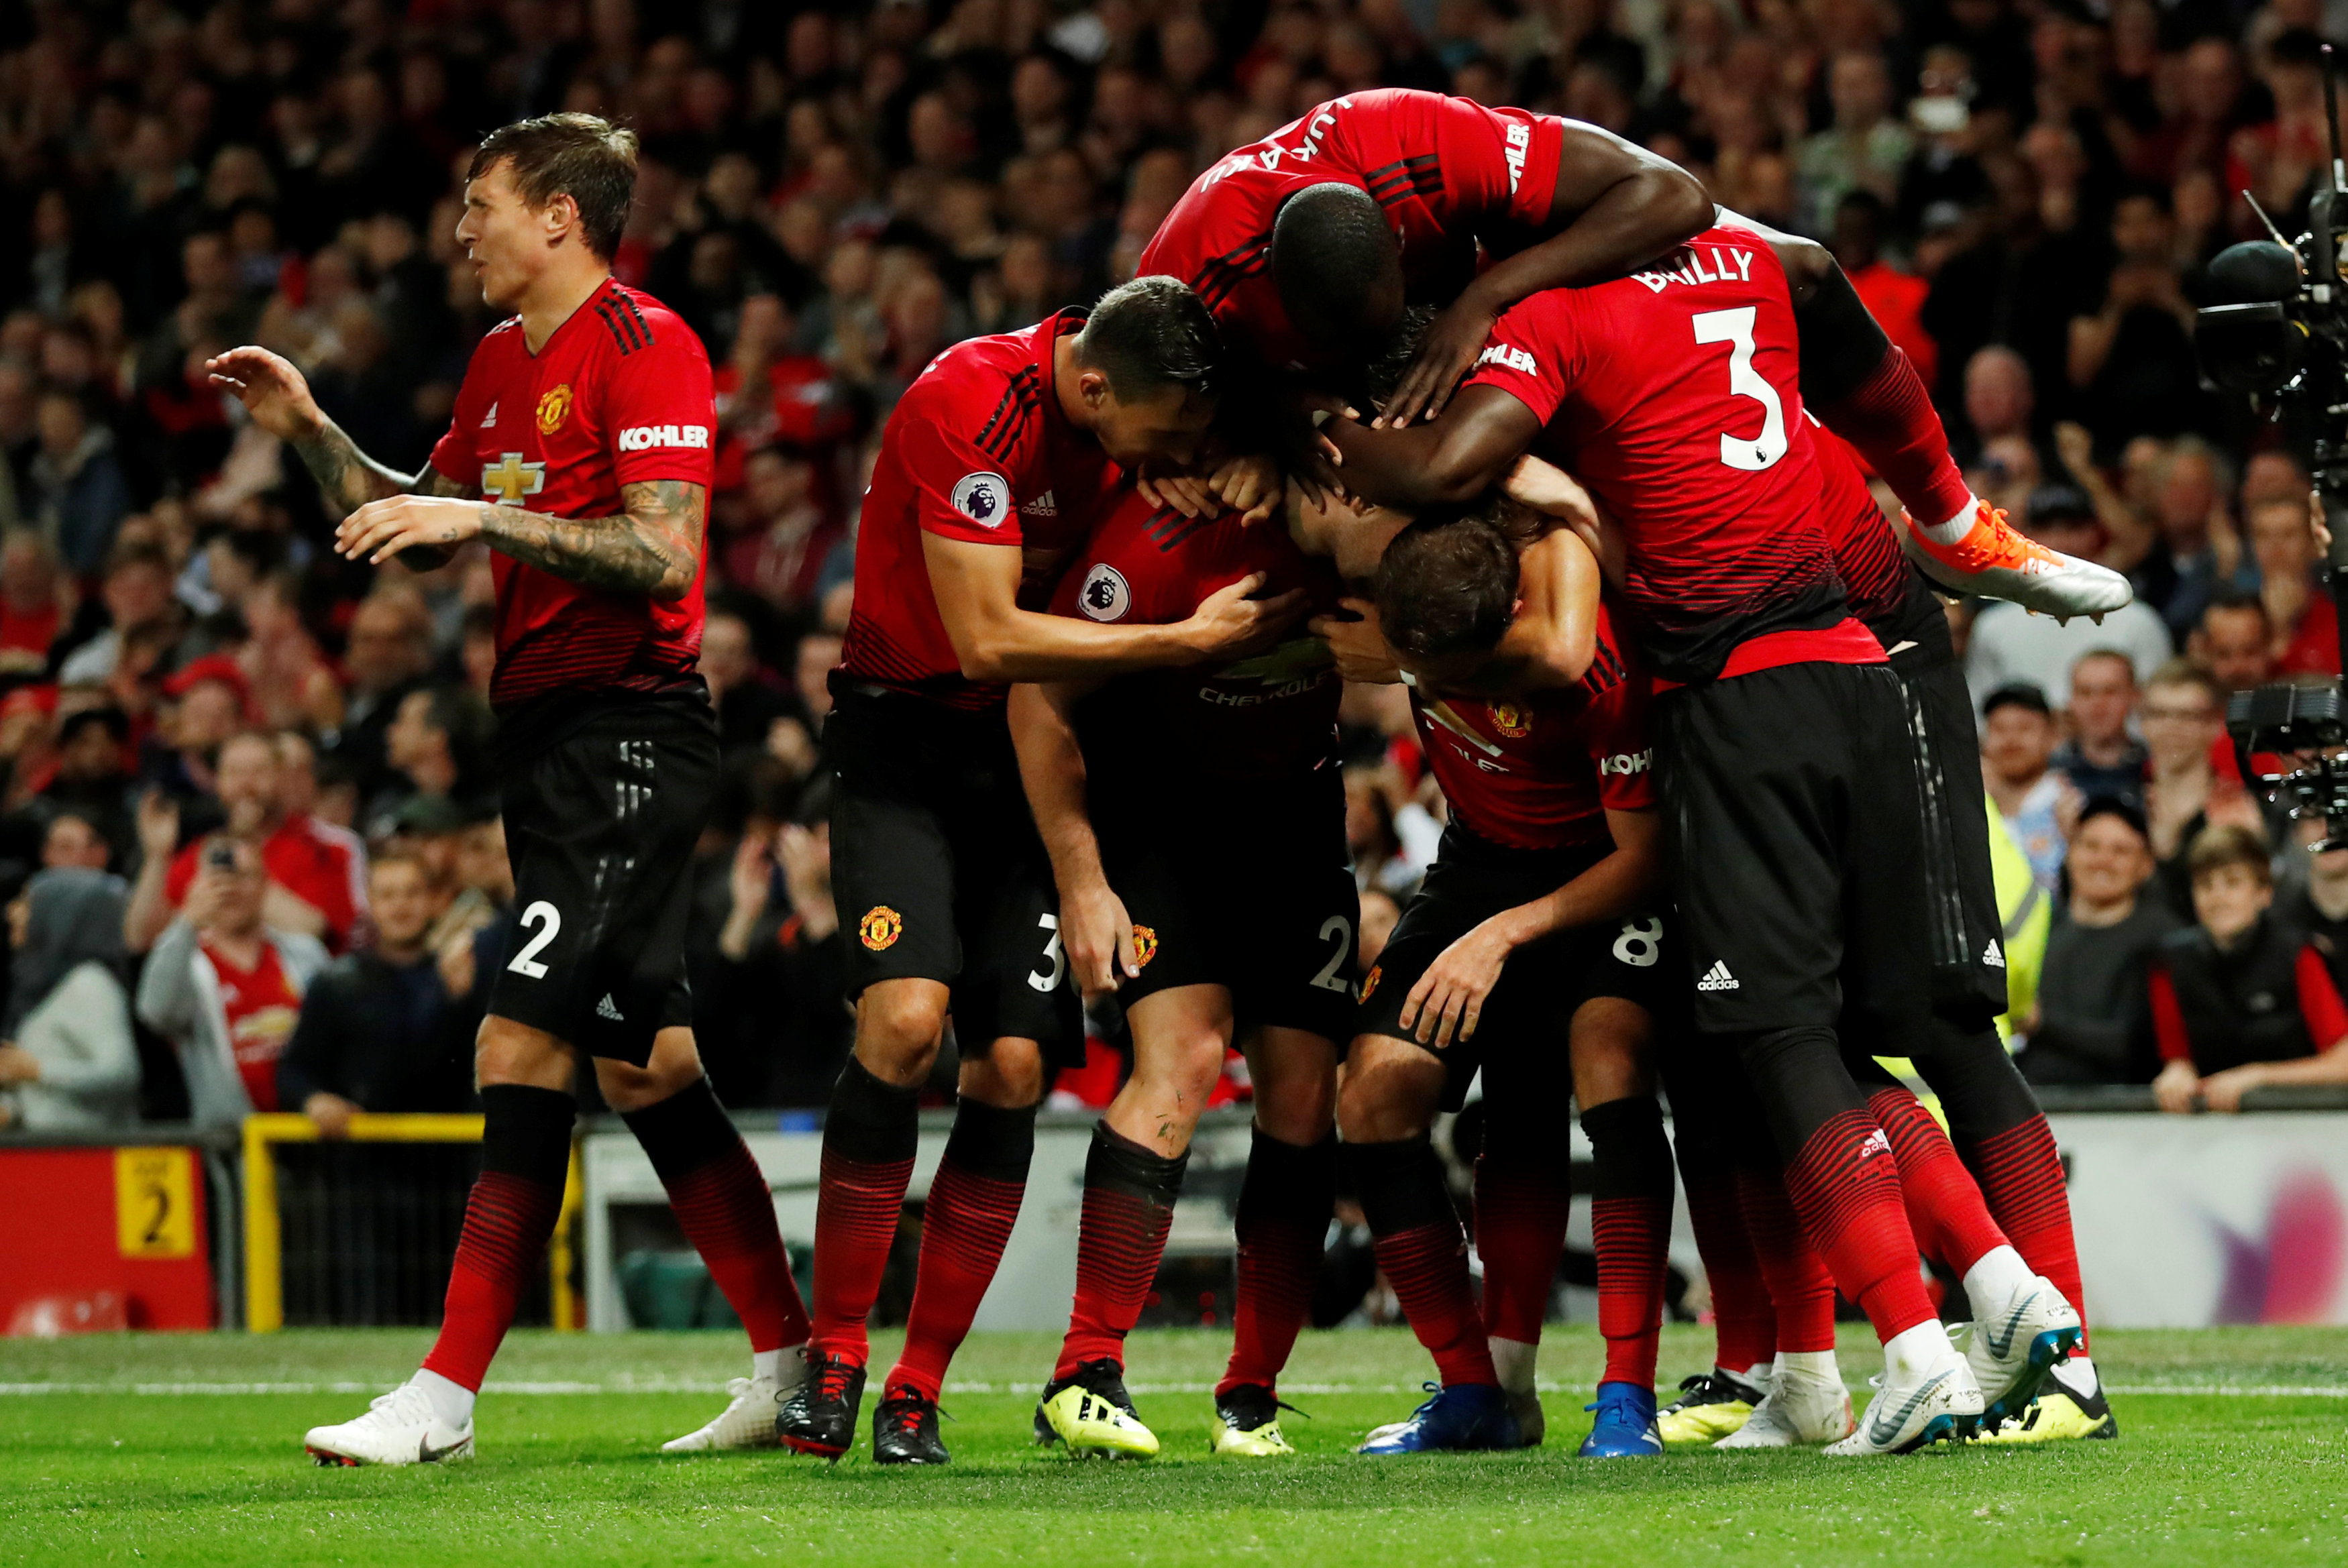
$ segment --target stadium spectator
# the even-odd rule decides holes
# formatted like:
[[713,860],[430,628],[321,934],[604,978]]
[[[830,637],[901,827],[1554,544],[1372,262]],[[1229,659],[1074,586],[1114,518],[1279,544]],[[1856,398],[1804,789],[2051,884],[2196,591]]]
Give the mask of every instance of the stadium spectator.
[[301,997],[299,1020],[275,1070],[277,1102],[305,1113],[326,1138],[343,1137],[354,1112],[445,1112],[465,1109],[470,1098],[471,1036],[461,1025],[436,954],[425,942],[434,908],[423,866],[410,857],[379,856],[367,869],[375,939],[369,947],[335,960],[316,975]]
[[2045,945],[2033,1015],[2017,1030],[2028,1039],[2016,1061],[2030,1081],[2045,1084],[2144,1083],[2151,1078],[2156,1061],[2147,986],[2152,952],[2178,922],[2147,886],[2155,869],[2142,815],[2123,802],[2106,798],[2088,802],[2072,835],[2067,863],[2070,896],[2055,915]]
[[121,710],[101,703],[77,708],[61,715],[48,779],[38,785],[33,809],[50,815],[69,813],[90,824],[109,844],[111,864],[126,867],[136,861],[139,843],[130,804],[131,779],[126,764],[129,724]]
[[[755,813],[736,847],[729,870],[726,916],[716,941],[710,1039],[704,1059],[731,1103],[817,1106],[825,1104],[853,1039],[852,1018],[839,1001],[844,968],[843,941],[830,883],[830,839],[824,794],[820,787],[798,808],[798,820],[772,823]],[[721,1034],[728,1016],[757,1033],[747,1050],[739,1028]],[[716,1075],[730,1069],[735,1083],[730,1087]]]
[[407,802],[429,797],[462,806],[485,794],[489,786],[488,767],[495,730],[494,717],[480,699],[464,687],[436,685],[411,690],[402,698],[385,733],[386,782],[370,812],[373,835],[381,836]]
[[749,622],[739,615],[715,610],[706,617],[698,669],[707,685],[716,712],[721,743],[727,752],[764,747],[775,721],[798,714],[798,703],[757,656]]
[[52,817],[42,843],[41,863],[44,869],[76,868],[98,871],[108,870],[112,858],[111,846],[91,824],[79,815],[67,813]]
[[30,466],[30,512],[46,537],[52,541],[68,569],[85,578],[95,574],[105,561],[121,521],[131,510],[131,492],[116,452],[113,430],[92,419],[80,394],[63,386],[53,386],[41,395],[37,408],[39,446]]
[[[2278,917],[2288,926],[2307,932],[2325,954],[2337,983],[2348,975],[2348,849],[2329,849],[2305,856],[2305,877],[2292,879],[2277,892]],[[2327,838],[2330,825],[2322,817],[2305,817],[2294,822],[2291,839],[2304,850]]]
[[2129,730],[2139,695],[2134,665],[2125,652],[2100,648],[2083,656],[2073,665],[2068,702],[2065,711],[2069,734],[2051,758],[2051,766],[2065,777],[2083,800],[2116,799],[2141,809],[2147,750]]
[[46,869],[31,878],[6,908],[12,959],[5,1028],[0,1030],[0,1125],[36,1132],[105,1132],[127,1128],[138,1121],[139,1061],[124,976],[121,921],[124,889],[121,879],[96,869]]
[[2186,863],[2187,852],[2206,825],[2225,821],[2257,827],[2260,813],[2237,779],[2221,774],[2214,761],[2223,740],[2224,692],[2211,674],[2188,660],[2176,660],[2162,667],[2146,685],[2141,718],[2148,755],[2145,789],[2146,813],[2166,904],[2180,913],[2193,907],[2191,876]]
[[2029,861],[2041,888],[2051,894],[2059,884],[2066,845],[2066,828],[2081,800],[2065,774],[2049,767],[2057,734],[2055,722],[2043,692],[2034,686],[2014,684],[1993,692],[1984,703],[1982,751],[1985,785],[2013,839]]
[[58,668],[57,679],[66,685],[106,683],[116,674],[130,641],[143,633],[160,637],[166,645],[176,639],[181,611],[173,593],[174,570],[168,556],[155,544],[126,540],[107,558],[98,599],[105,616],[103,628],[67,655]]
[[[2141,682],[2170,657],[2173,641],[2159,616],[2139,600],[2105,616],[2100,625],[2085,618],[2073,618],[2067,624],[2005,602],[1993,602],[1972,620],[1965,652],[1967,682],[1978,704],[1998,689],[2015,684],[2035,685],[2043,693],[2069,691],[2073,666],[2088,652],[2109,648],[2127,654]],[[2047,548],[2087,559],[2100,559],[2107,535],[2087,495],[2073,487],[2044,487],[2030,496],[2024,532]]]
[[35,528],[17,526],[0,535],[0,675],[37,675],[46,668],[50,650],[66,623],[72,600],[55,551],[45,536]]
[[[294,1030],[302,996],[329,957],[316,938],[264,925],[265,873],[255,847],[222,834],[201,842],[201,866],[181,912],[165,927],[148,954],[137,991],[137,1016],[173,1045],[188,1091],[191,1120],[203,1126],[233,1126],[252,1112],[278,1110],[276,1068]],[[150,862],[168,864],[177,833],[177,819],[152,799],[140,811],[141,843]]]
[[341,723],[324,738],[327,747],[351,763],[364,793],[371,794],[386,783],[386,734],[407,695],[422,683],[432,663],[430,616],[420,593],[405,586],[377,589],[359,603],[351,620],[344,661],[347,676],[345,711]]
[[2260,572],[2259,594],[2272,634],[2271,678],[2287,679],[2305,675],[2336,678],[2342,673],[2337,610],[2328,585],[2318,576],[2319,559],[2302,480],[2299,492],[2247,505],[2246,527],[2250,548]]
[[2260,594],[2228,586],[2209,600],[2188,648],[2229,692],[2247,691],[2266,683],[2272,674],[2275,633]]
[[2225,587],[2253,587],[2224,500],[2231,484],[2217,451],[2197,437],[2176,442],[2157,479],[2151,506],[2160,541],[2134,573],[2140,600],[2159,613],[2174,642],[2180,646],[2197,625],[2203,611]]
[[2272,917],[2273,886],[2267,843],[2255,827],[2219,823],[2203,831],[2188,854],[2196,922],[2162,941],[2148,987],[2162,1068],[2153,1085],[2161,1110],[2182,1114],[2200,1104],[2214,1112],[2240,1112],[2244,1093],[2260,1087],[2348,1083],[2348,1013],[2323,956],[2306,936]]

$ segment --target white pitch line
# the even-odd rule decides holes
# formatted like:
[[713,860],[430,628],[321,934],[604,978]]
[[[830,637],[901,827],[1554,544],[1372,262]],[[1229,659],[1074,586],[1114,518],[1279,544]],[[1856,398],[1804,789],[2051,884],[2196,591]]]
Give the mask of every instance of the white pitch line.
[[[130,1395],[145,1397],[219,1397],[343,1395],[381,1392],[388,1382],[328,1381],[219,1382],[0,1382],[0,1397]],[[490,1380],[483,1386],[484,1394],[549,1396],[658,1394],[717,1394],[726,1391],[718,1382],[672,1378],[623,1379],[609,1382],[511,1380]],[[2348,1385],[2106,1384],[2107,1393],[2124,1397],[2150,1396],[2254,1399],[2297,1398],[2348,1399]],[[1283,1391],[1306,1396],[1367,1395],[1411,1396],[1424,1391],[1416,1384],[1283,1383]],[[959,1394],[1037,1394],[1042,1382],[949,1382],[943,1391],[950,1397]],[[1138,1396],[1209,1394],[1216,1385],[1201,1382],[1131,1382],[1128,1390]],[[1539,1386],[1542,1392],[1580,1391],[1545,1379]]]

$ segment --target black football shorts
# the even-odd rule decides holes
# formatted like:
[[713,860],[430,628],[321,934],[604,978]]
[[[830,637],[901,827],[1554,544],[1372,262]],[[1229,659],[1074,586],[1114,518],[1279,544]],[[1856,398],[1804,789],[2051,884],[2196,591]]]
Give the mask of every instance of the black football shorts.
[[[1685,989],[1672,921],[1662,913],[1643,913],[1559,933],[1513,952],[1482,1009],[1476,1035],[1435,1052],[1447,1063],[1446,1109],[1457,1109],[1478,1069],[1502,1052],[1566,1054],[1573,1014],[1588,1000],[1612,996],[1634,1002],[1659,1018],[1684,1016],[1677,993]],[[1506,847],[1483,839],[1456,822],[1445,828],[1438,855],[1374,967],[1365,977],[1353,1032],[1413,1040],[1399,1019],[1412,989],[1444,950],[1487,918],[1556,891],[1610,852],[1607,845],[1538,852]]]
[[875,981],[918,977],[947,984],[956,1041],[964,1055],[980,1055],[997,1038],[1034,1039],[1052,1063],[1075,1066],[1085,1059],[1081,1009],[1059,939],[1056,898],[1047,858],[1035,831],[1002,710],[971,712],[835,676],[835,707],[825,727],[824,753],[832,778],[831,845],[834,897],[847,937],[847,995],[851,1001]]
[[1891,666],[1903,686],[1917,774],[1921,869],[1934,1003],[1943,1013],[1972,1029],[1984,1028],[2008,1006],[2004,938],[1990,851],[1987,809],[1981,786],[1978,734],[1971,696],[1942,619],[1921,628],[1914,641],[1891,655]]
[[657,1030],[693,1022],[684,954],[695,850],[715,795],[721,760],[715,725],[706,700],[695,695],[613,699],[541,744],[500,757],[501,807],[515,885],[516,926],[504,948],[510,956],[493,979],[488,1012],[551,1033],[593,1056],[645,1065]]
[[1174,791],[1117,769],[1096,774],[1090,803],[1107,877],[1136,928],[1141,974],[1119,985],[1119,1000],[1128,1007],[1145,996],[1183,986],[1214,983],[1230,989],[1239,1025],[1293,1028],[1321,1035],[1341,1047],[1353,1032],[1359,905],[1346,843],[1343,779],[1334,766],[1283,782],[1189,779]]
[[1794,663],[1669,692],[1658,701],[1657,759],[1696,1028],[1721,1034],[1838,1024],[1847,1000],[1866,1025],[1893,1038],[1915,1038],[1915,1009],[1931,999],[1915,750],[1903,683],[1889,666],[1818,662]]

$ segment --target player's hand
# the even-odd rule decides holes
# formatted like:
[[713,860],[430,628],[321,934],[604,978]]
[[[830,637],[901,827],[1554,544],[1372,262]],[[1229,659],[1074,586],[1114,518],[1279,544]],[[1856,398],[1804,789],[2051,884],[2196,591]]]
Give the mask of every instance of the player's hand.
[[1347,620],[1330,615],[1317,616],[1307,621],[1307,630],[1327,642],[1342,680],[1364,684],[1395,684],[1400,681],[1401,671],[1384,636],[1375,603],[1350,596],[1339,601],[1358,619]]
[[1593,528],[1600,525],[1600,513],[1591,495],[1580,482],[1559,467],[1529,454],[1519,458],[1502,483],[1507,496],[1533,510],[1580,528],[1585,524]]
[[1152,473],[1146,468],[1135,474],[1136,491],[1154,506],[1172,509],[1191,519],[1214,516],[1220,509],[1220,503],[1210,489],[1209,481],[1192,474]]
[[335,548],[344,558],[378,565],[411,547],[442,552],[479,536],[483,530],[485,505],[476,500],[404,495],[369,502],[351,513],[336,528]]
[[1104,880],[1078,887],[1062,898],[1060,935],[1073,977],[1083,998],[1088,1001],[1115,991],[1123,979],[1138,977],[1140,971],[1130,918],[1121,900]]
[[1208,490],[1223,507],[1240,513],[1241,527],[1253,525],[1269,518],[1283,498],[1284,491],[1279,466],[1269,455],[1254,454],[1226,459],[1207,480]]
[[1437,1050],[1447,1049],[1455,1038],[1463,1043],[1474,1037],[1483,1007],[1514,947],[1498,916],[1483,922],[1450,944],[1425,971],[1405,999],[1397,1022],[1421,1044]]
[[1259,571],[1215,591],[1203,600],[1182,628],[1186,640],[1202,662],[1241,656],[1267,647],[1302,616],[1307,605],[1304,590],[1295,589],[1263,600],[1251,598],[1266,584],[1266,575]]
[[316,429],[324,420],[300,370],[289,361],[269,350],[254,346],[242,346],[208,360],[204,367],[211,384],[233,393],[263,431],[286,441],[299,438]]
[[1295,393],[1286,415],[1277,424],[1274,445],[1289,478],[1317,508],[1348,497],[1337,471],[1343,461],[1342,452],[1322,430],[1328,421],[1336,418],[1359,419],[1358,412],[1339,397],[1309,390]]
[[2179,1060],[2169,1061],[2153,1081],[2152,1085],[2158,1106],[2163,1112],[2178,1114],[2188,1113],[2193,1110],[2195,1098],[2203,1087],[2203,1081],[2189,1061]]
[[2241,1101],[2245,1093],[2262,1085],[2264,1080],[2260,1064],[2252,1063],[2228,1070],[2200,1080],[2199,1090],[2206,1108],[2214,1112],[2237,1113],[2242,1110]]
[[1472,286],[1437,315],[1423,333],[1410,366],[1373,427],[1402,428],[1422,415],[1428,421],[1438,415],[1461,379],[1475,366],[1497,320],[1497,312],[1484,304]]

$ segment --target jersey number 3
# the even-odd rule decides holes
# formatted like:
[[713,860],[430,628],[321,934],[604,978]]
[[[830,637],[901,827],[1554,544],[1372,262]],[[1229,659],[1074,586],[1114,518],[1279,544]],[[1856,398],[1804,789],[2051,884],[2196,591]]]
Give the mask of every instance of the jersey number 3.
[[1756,472],[1769,468],[1786,455],[1788,445],[1783,407],[1776,389],[1754,369],[1756,307],[1748,306],[1698,313],[1692,317],[1695,341],[1701,344],[1725,343],[1733,344],[1729,364],[1730,393],[1754,399],[1763,406],[1764,419],[1758,438],[1749,440],[1723,433],[1720,437],[1721,461],[1731,468]]

